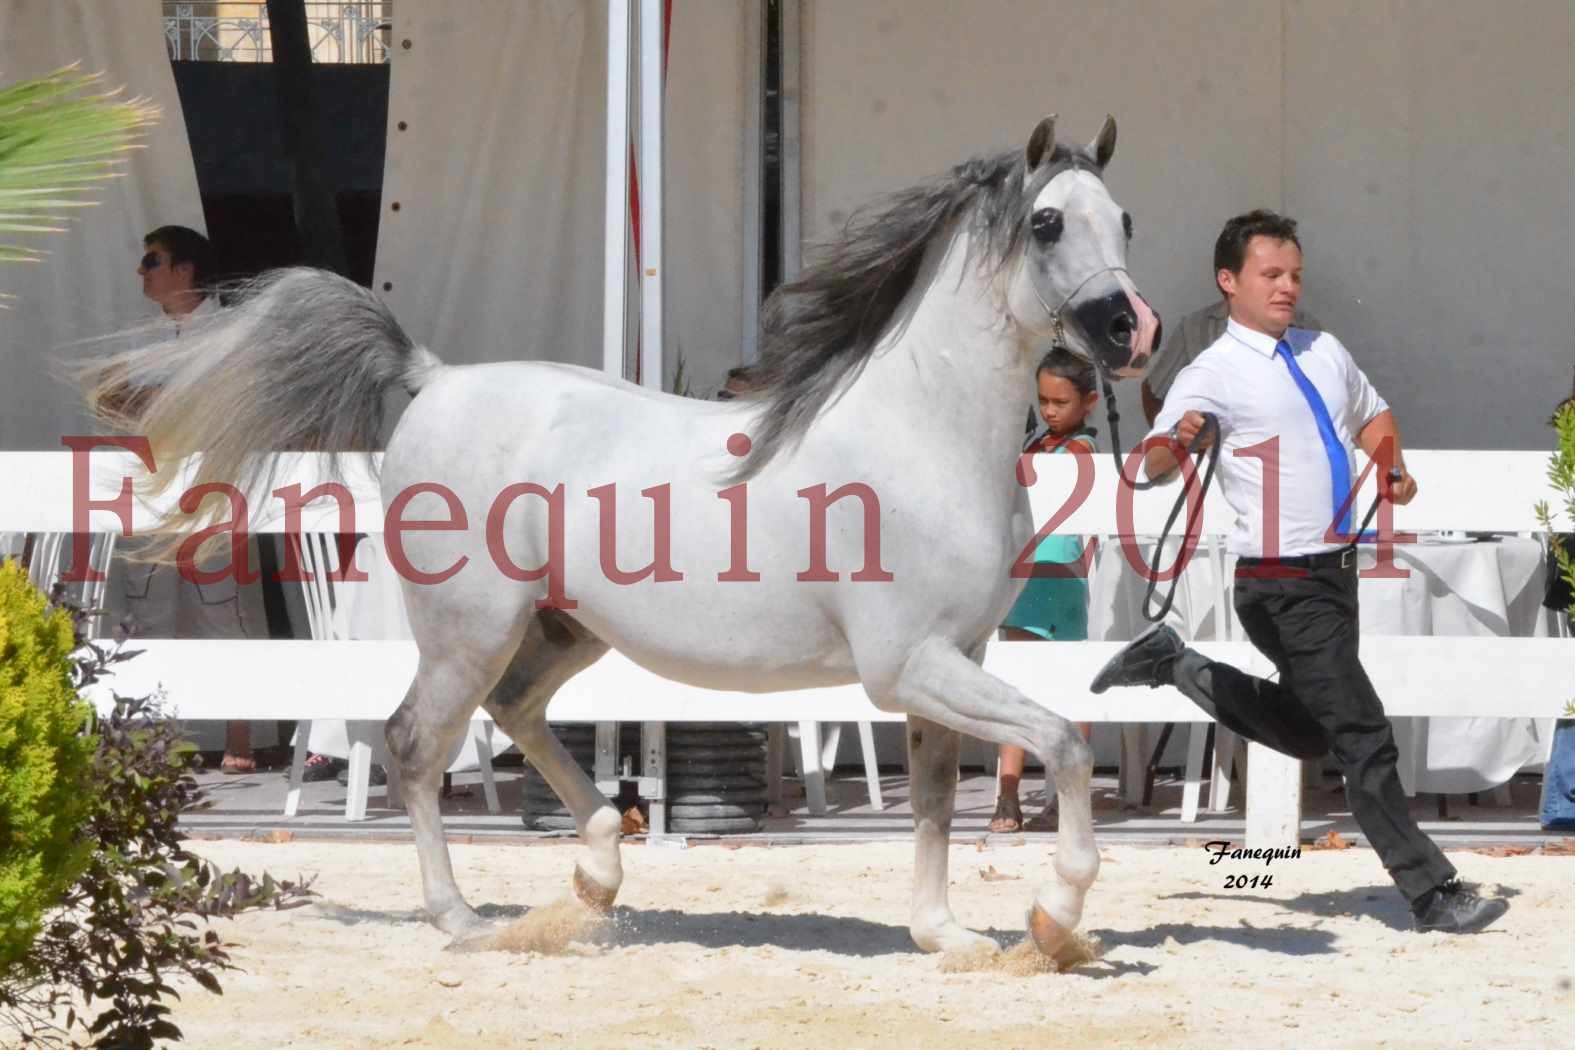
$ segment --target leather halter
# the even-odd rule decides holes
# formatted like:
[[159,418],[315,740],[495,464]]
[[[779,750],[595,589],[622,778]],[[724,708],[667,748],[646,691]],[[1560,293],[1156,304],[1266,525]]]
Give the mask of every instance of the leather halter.
[[[1059,306],[1053,309],[1049,307],[1036,282],[1030,280],[1029,284],[1037,300],[1051,318],[1052,346],[1071,349],[1067,344],[1065,314],[1067,306],[1086,285],[1098,277],[1108,273],[1123,273],[1131,280],[1131,275],[1124,266],[1112,266],[1097,270],[1087,276],[1080,284],[1064,297]],[[1062,173],[1069,171],[1087,172],[1103,183],[1102,170],[1080,150],[1067,150],[1062,159],[1052,162],[1039,182],[1040,191]],[[1097,360],[1090,359],[1097,369],[1103,370]]]

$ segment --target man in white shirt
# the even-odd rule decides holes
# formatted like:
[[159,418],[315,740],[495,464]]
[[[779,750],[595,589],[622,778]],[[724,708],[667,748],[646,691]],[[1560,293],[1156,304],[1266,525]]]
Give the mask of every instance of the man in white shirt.
[[[1332,753],[1342,769],[1353,815],[1412,908],[1416,929],[1471,933],[1504,914],[1506,902],[1482,897],[1458,881],[1454,868],[1413,820],[1395,768],[1397,753],[1389,722],[1358,657],[1357,570],[1353,531],[1354,444],[1397,476],[1380,476],[1388,498],[1401,505],[1414,498],[1418,486],[1405,470],[1397,425],[1387,405],[1334,335],[1292,327],[1301,288],[1302,255],[1294,221],[1264,210],[1230,219],[1215,245],[1215,273],[1231,314],[1224,333],[1174,379],[1149,437],[1168,435],[1189,448],[1205,425],[1205,412],[1217,418],[1222,445],[1218,468],[1225,498],[1237,515],[1227,546],[1239,558],[1233,605],[1251,641],[1276,664],[1279,682],[1258,678],[1189,650],[1170,626],[1158,624],[1111,660],[1091,684],[1097,694],[1114,685],[1174,685],[1224,726],[1287,755],[1306,760]],[[1159,440],[1146,454],[1145,469],[1152,479],[1174,476],[1180,446]]]
[[[1223,297],[1183,317],[1179,324],[1167,328],[1170,334],[1161,353],[1157,355],[1142,381],[1140,389],[1143,413],[1149,424],[1153,424],[1177,376],[1206,349],[1214,344],[1225,332],[1229,318],[1229,302]],[[1325,326],[1310,312],[1298,304],[1291,327],[1320,332]]]
[[[270,636],[263,585],[244,585],[231,577],[203,585],[183,579],[172,567],[145,563],[127,563],[122,566],[122,605],[145,637],[214,638],[262,638]],[[183,225],[163,225],[146,234],[137,268],[144,296],[159,306],[173,340],[220,309],[217,295],[207,290],[214,263],[213,247],[204,235]],[[226,723],[225,746],[219,769],[228,774],[244,775],[256,772],[248,722],[239,720]],[[108,398],[108,406],[133,417],[141,411],[152,391],[126,389],[117,397]],[[277,562],[270,537],[253,537],[248,546],[249,555],[266,574]]]
[[178,327],[199,308],[214,308],[204,284],[211,276],[212,250],[207,237],[185,226],[166,225],[149,232],[144,238],[144,253],[137,268],[142,283],[144,296],[158,304],[166,317]]

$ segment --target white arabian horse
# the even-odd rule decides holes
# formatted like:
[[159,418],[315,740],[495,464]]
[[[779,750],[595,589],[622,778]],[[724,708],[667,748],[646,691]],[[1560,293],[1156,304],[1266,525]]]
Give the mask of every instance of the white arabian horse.
[[[861,212],[821,259],[769,300],[754,394],[732,402],[705,402],[649,391],[585,368],[532,361],[452,367],[409,339],[373,294],[327,272],[297,268],[262,276],[236,305],[174,341],[130,351],[92,366],[100,388],[155,387],[134,426],[162,464],[202,451],[197,481],[266,482],[263,449],[368,449],[377,438],[384,390],[399,384],[415,396],[388,442],[381,478],[385,507],[403,499],[403,519],[455,523],[403,534],[405,603],[420,655],[418,673],[385,732],[404,785],[430,921],[460,942],[485,929],[455,883],[437,803],[440,775],[474,711],[483,704],[572,811],[583,845],[573,876],[579,897],[606,910],[621,886],[620,816],[550,732],[544,713],[557,687],[613,647],[650,671],[697,687],[760,692],[859,682],[878,709],[906,713],[917,849],[910,935],[926,951],[997,947],[957,922],[948,905],[948,851],[961,733],[1039,754],[1059,794],[1060,828],[1052,870],[1033,896],[1026,924],[1039,949],[1053,957],[1067,945],[1099,866],[1090,817],[1091,751],[1069,722],[981,669],[986,645],[1022,587],[1009,568],[1034,531],[1026,491],[1014,476],[1035,361],[1054,340],[1116,375],[1137,375],[1157,344],[1158,323],[1125,271],[1130,222],[1101,179],[1116,142],[1112,119],[1086,149],[1056,144],[1052,117],[1037,125],[1025,149],[973,160]],[[181,514],[164,525],[188,532],[214,515]]]

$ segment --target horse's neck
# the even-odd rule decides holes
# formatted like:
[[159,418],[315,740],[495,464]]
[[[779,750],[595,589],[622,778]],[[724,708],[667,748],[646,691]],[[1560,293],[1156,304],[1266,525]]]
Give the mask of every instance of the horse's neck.
[[918,429],[958,453],[957,458],[976,461],[984,472],[1005,471],[1020,451],[1033,363],[1020,331],[1007,317],[1002,296],[994,288],[994,266],[969,255],[969,234],[962,230],[950,242],[930,249],[905,306],[897,313],[857,384],[868,397],[866,408],[895,415],[902,430]]

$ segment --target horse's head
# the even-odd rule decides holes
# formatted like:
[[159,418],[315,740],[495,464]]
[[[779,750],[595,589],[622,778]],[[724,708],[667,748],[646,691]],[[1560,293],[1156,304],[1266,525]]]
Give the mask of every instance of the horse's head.
[[1109,116],[1096,139],[1085,149],[1056,148],[1053,116],[1040,121],[1025,147],[1024,192],[1033,195],[1024,220],[1022,259],[1008,292],[1008,306],[1018,323],[1096,364],[1103,372],[1120,377],[1139,376],[1160,344],[1160,319],[1138,292],[1126,269],[1127,246],[1132,232],[1131,217],[1112,199],[1101,176],[1116,146],[1116,124]]

